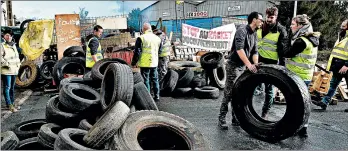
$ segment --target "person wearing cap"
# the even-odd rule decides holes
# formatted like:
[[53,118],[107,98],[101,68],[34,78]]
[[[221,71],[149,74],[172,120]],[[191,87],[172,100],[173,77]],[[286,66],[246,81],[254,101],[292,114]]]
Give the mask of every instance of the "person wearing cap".
[[3,33],[4,35],[4,39],[5,41],[1,43],[1,78],[4,85],[4,89],[3,93],[6,103],[7,107],[9,108],[11,112],[17,112],[17,110],[14,105],[14,89],[16,76],[18,75],[18,71],[21,65],[18,52],[15,44],[12,40],[12,38],[13,34],[11,30],[7,30]]
[[160,30],[156,29],[155,28],[154,33],[161,38],[161,42],[163,47],[162,46],[162,51],[159,55],[158,74],[159,72],[159,81],[161,81],[166,74],[168,70],[168,65],[170,58],[169,60],[170,52],[170,45],[171,47],[170,41],[166,39],[165,33]]

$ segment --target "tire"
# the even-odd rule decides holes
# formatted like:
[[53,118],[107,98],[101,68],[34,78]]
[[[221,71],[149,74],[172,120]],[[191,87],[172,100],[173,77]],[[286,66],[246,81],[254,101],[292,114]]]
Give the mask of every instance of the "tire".
[[101,80],[99,81],[103,80],[104,75],[106,68],[107,70],[108,65],[110,65],[112,63],[119,63],[127,65],[127,61],[126,63],[124,60],[117,58],[107,58],[100,60],[97,62],[95,64],[92,68],[91,73],[91,75],[92,79],[97,80]]
[[182,70],[186,68],[190,68],[193,71],[198,72],[202,72],[202,68],[200,63],[191,61],[171,61],[173,62],[169,62],[168,67],[171,69],[178,70]]
[[96,121],[93,122],[95,123],[91,123],[91,120],[84,119],[80,121],[78,128],[84,130],[88,131],[89,130],[91,129],[93,125],[91,124],[95,124]]
[[24,29],[26,24],[30,24],[28,23],[35,20],[32,19],[27,19],[23,21],[20,26],[20,31],[23,33],[25,29]]
[[133,97],[132,104],[139,110],[158,110],[158,108],[155,102],[150,93],[146,87],[144,83],[137,83],[139,84],[135,84],[134,87]]
[[70,84],[65,84],[62,88],[59,93],[59,99],[61,104],[65,107],[72,110],[79,112],[83,111],[97,105],[100,106],[100,97],[99,93],[90,87],[86,85],[77,83],[68,83]]
[[[66,128],[68,129],[64,129],[59,132],[58,137],[55,141],[54,144],[54,150],[93,150],[92,148],[88,148],[86,144],[82,141],[83,136],[87,134],[87,131],[79,129],[71,128]],[[104,149],[102,148],[97,148],[100,149]]]
[[80,74],[86,73],[85,72],[85,58],[79,57],[64,57],[56,63],[53,70],[53,77],[56,83],[56,85],[59,85],[61,80],[64,79],[64,75],[63,71],[66,72],[66,71],[71,72],[76,72]]
[[[40,67],[40,74],[42,78],[46,80],[50,80],[53,79],[53,69],[56,62],[57,61],[51,60],[47,60],[49,61],[45,61]],[[47,72],[46,70],[47,67]]]
[[86,56],[85,52],[81,46],[71,46],[67,48],[63,53],[63,57],[84,57]]
[[178,97],[176,98],[183,97],[189,97],[193,95],[193,89],[189,87],[187,88],[178,88],[174,90],[173,97]]
[[130,113],[136,112],[137,111],[134,105],[131,105],[130,109]]
[[198,75],[194,77],[190,84],[190,87],[193,89],[199,87],[197,88],[201,87],[206,86],[206,82],[205,78],[199,75]]
[[15,133],[12,131],[5,131],[7,132],[2,132],[1,135],[1,150],[12,150],[16,149],[19,143],[19,140]]
[[38,141],[38,137],[31,137],[33,138],[28,138],[19,142],[19,144],[16,150],[49,150],[52,149],[41,145]]
[[91,79],[85,78],[76,77],[73,77],[69,78],[65,78],[62,80],[61,81],[59,87],[59,91],[63,86],[64,85],[68,83],[75,83],[84,84],[91,87],[95,89],[97,89],[101,87],[101,82],[96,81]]
[[47,123],[45,119],[35,119],[33,120],[25,121],[15,125],[14,131],[13,131],[17,136],[20,139],[18,140],[23,140],[28,138],[35,137],[38,135],[41,126]]
[[[311,99],[307,87],[301,78],[296,75],[282,66],[274,65],[259,65],[257,74],[246,71],[236,80],[232,90],[232,103],[234,111],[242,129],[243,129],[252,136],[265,141],[274,142],[282,140],[292,136],[308,122],[310,111],[310,103]],[[255,111],[252,106],[252,96],[257,85],[262,83],[268,83],[273,85],[279,89],[283,94],[287,103],[286,104],[286,112],[282,118],[282,119],[276,122],[270,122],[262,119]]]
[[194,76],[194,72],[191,69],[188,68],[178,71],[179,77],[179,79],[177,83],[176,88],[181,88],[188,87],[192,80]]
[[49,123],[41,126],[40,131],[38,134],[38,141],[41,145],[51,149],[55,148],[54,147],[54,143],[57,138],[58,138],[58,134],[63,128],[60,126],[53,123]]
[[88,72],[83,75],[83,79],[86,80],[93,80],[91,76],[91,71]]
[[127,118],[130,112],[130,108],[124,103],[121,101],[117,101],[114,105],[107,110],[104,114],[94,125],[88,132],[84,137],[83,140],[90,146],[94,148],[99,148],[103,145],[114,135],[115,135],[118,130],[123,124],[124,122]]
[[210,83],[211,85],[220,89],[224,89],[225,87],[227,77],[227,73],[226,70],[225,65],[222,66],[217,68],[212,71],[212,73],[210,73],[209,77]]
[[207,86],[205,86],[201,88],[195,88],[194,91],[194,95],[196,98],[203,99],[217,99],[219,96],[219,89],[215,87]]
[[105,72],[105,75],[102,82],[101,91],[101,102],[103,110],[105,110],[116,101],[123,101],[126,105],[130,106],[133,94],[133,88],[134,84],[133,79],[133,74],[131,68],[127,65],[115,63],[111,63],[108,67]]
[[202,68],[206,70],[212,70],[222,66],[223,64],[223,54],[219,52],[211,52],[207,53],[202,56],[201,55],[200,61]]
[[133,75],[134,80],[134,84],[141,83],[139,82],[144,83],[144,80],[140,72],[134,72]]
[[160,80],[160,95],[162,96],[166,96],[171,95],[171,94],[174,90],[177,84],[179,76],[177,72],[173,70],[168,70],[167,74],[166,74],[162,80],[161,82]]
[[[32,61],[26,61],[22,63],[19,69],[18,74],[15,81],[16,87],[21,88],[27,88],[34,84],[37,80],[39,76],[39,69],[37,65]],[[22,81],[21,75],[27,67],[30,71],[30,77],[26,77],[29,78],[25,81]],[[23,74],[23,77],[27,75]]]
[[[188,121],[182,118],[172,114],[160,111],[138,111],[130,114],[120,130],[118,132],[112,140],[110,147],[113,150],[157,150],[155,149],[164,150],[174,149],[183,150],[209,150],[208,144],[199,130],[192,124]],[[174,148],[170,148],[174,146]]]
[[63,127],[77,127],[78,125],[78,123],[81,119],[81,117],[75,112],[67,109],[63,107],[59,101],[59,96],[57,95],[48,100],[48,102],[46,106],[46,110],[45,115],[47,122],[54,123],[59,125]]

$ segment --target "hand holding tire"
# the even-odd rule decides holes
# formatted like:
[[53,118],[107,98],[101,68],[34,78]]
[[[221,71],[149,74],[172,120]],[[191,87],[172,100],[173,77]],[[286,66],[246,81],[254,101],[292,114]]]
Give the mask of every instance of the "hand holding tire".
[[256,73],[257,71],[257,69],[255,64],[249,64],[251,65],[247,65],[248,70],[252,72],[252,73]]

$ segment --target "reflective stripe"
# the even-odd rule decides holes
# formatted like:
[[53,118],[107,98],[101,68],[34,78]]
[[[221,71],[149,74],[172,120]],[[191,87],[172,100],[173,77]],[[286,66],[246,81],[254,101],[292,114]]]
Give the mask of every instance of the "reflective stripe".
[[299,57],[307,59],[313,59],[317,58],[317,54],[314,54],[310,55],[299,53],[301,54],[298,54]]
[[311,69],[315,66],[313,65],[312,65],[300,63],[295,62],[291,60],[287,60],[286,63],[289,64],[296,66],[301,67],[308,69]]
[[335,47],[333,48],[341,51],[345,51],[345,49],[340,47]]
[[[273,48],[266,46],[262,46],[260,44],[258,48],[263,50],[267,50],[275,52],[277,52],[276,49],[277,48]],[[260,51],[260,50],[259,49],[259,51]]]
[[276,43],[278,42],[267,39],[262,39],[261,41],[274,45],[278,44]]
[[[333,56],[337,56],[337,57],[342,58],[343,60],[348,60],[348,56],[344,55],[345,54],[337,53],[338,52],[332,51],[331,55],[333,55]],[[344,59],[343,59],[344,58]]]

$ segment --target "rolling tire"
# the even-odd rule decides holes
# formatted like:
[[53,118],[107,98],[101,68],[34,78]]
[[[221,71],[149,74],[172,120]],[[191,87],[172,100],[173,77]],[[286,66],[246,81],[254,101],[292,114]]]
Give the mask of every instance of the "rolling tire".
[[132,103],[138,111],[139,110],[158,110],[158,108],[155,102],[150,93],[146,87],[144,83],[137,83],[139,84],[135,84],[134,87],[133,98]]
[[38,135],[41,126],[47,123],[45,119],[33,119],[35,120],[30,120],[19,123],[15,125],[15,128],[13,132],[14,132],[19,139],[19,140],[23,140],[28,138],[35,137]]
[[53,77],[55,81],[56,85],[60,85],[60,81],[64,79],[64,72],[68,70],[70,72],[77,72],[80,74],[86,73],[85,72],[85,58],[79,57],[64,57],[56,63],[53,70]]
[[210,83],[211,85],[220,89],[224,89],[226,84],[227,74],[226,69],[224,64],[223,66],[221,66],[213,70],[211,74],[209,76]]
[[[56,62],[57,61],[51,60],[47,60],[49,61],[45,61],[40,67],[40,74],[42,78],[46,80],[50,80],[53,79],[53,69]],[[48,68],[47,71],[44,69]]]
[[212,70],[222,66],[223,64],[223,54],[219,52],[211,52],[207,53],[202,56],[201,55],[200,61],[202,68],[206,70]]
[[202,99],[217,99],[219,96],[219,89],[215,87],[207,86],[205,86],[201,88],[195,88],[194,92],[194,96],[197,98]]
[[177,72],[173,70],[168,70],[167,74],[166,74],[162,80],[161,82],[160,80],[160,95],[163,96],[167,96],[171,95],[171,94],[174,90],[177,84],[179,76]]
[[172,114],[160,111],[136,111],[138,112],[131,113],[126,120],[121,128],[112,140],[110,147],[113,151],[114,149],[121,150],[157,150],[155,149],[164,150],[176,149],[181,150],[207,150],[209,149],[208,145],[203,136],[201,132],[192,124],[188,121],[182,118]]
[[1,150],[12,150],[16,149],[19,143],[19,140],[15,133],[12,131],[5,131],[7,132],[2,132],[1,135]]
[[58,134],[63,128],[58,125],[57,125],[53,123],[50,123],[42,125],[38,134],[38,141],[41,145],[46,147],[52,149],[54,148],[54,144],[55,140],[56,139],[58,138]]
[[110,65],[112,63],[119,63],[127,65],[127,61],[126,63],[124,60],[117,58],[106,58],[101,60],[100,60],[96,62],[94,66],[92,67],[91,74],[92,79],[97,80],[98,80],[102,81],[104,77],[104,74],[109,64]]
[[126,105],[130,106],[133,94],[133,88],[134,84],[133,79],[133,74],[131,68],[127,65],[116,63],[111,63],[107,68],[105,72],[105,75],[102,82],[101,91],[101,102],[103,110],[105,110],[111,105],[117,101],[123,101]]
[[85,52],[81,46],[71,46],[67,48],[63,53],[63,57],[84,57],[86,56]]
[[[21,88],[25,88],[29,87],[34,84],[37,80],[39,76],[39,67],[32,61],[26,61],[22,63],[19,69],[18,74],[15,81],[16,87]],[[27,81],[20,81],[22,80],[21,76],[23,72],[28,66],[29,69],[31,74]],[[23,76],[25,76],[24,74]]]
[[[276,142],[292,136],[300,130],[308,120],[310,113],[310,103],[311,99],[306,85],[301,78],[296,75],[282,66],[274,65],[259,65],[257,73],[252,73],[249,71],[245,71],[236,81],[232,90],[232,101],[233,109],[240,124],[241,128],[251,135],[261,140],[269,142]],[[262,83],[268,83],[273,85],[279,89],[283,94],[286,100],[286,112],[282,118],[282,119],[276,122],[270,122],[263,119],[256,113],[252,106],[252,100],[255,88]]]

